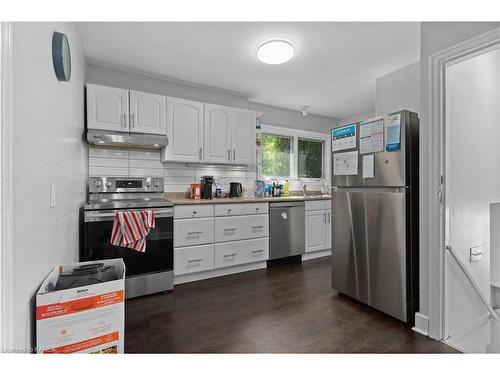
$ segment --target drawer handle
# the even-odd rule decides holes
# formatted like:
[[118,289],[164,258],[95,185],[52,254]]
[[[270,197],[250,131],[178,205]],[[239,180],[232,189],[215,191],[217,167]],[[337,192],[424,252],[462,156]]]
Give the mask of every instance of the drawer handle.
[[201,234],[203,232],[201,231],[191,231],[193,232],[188,232],[189,237],[191,235]]
[[230,254],[226,254],[225,253],[224,258],[229,257],[233,257],[237,255],[236,253],[232,253]]
[[253,225],[252,228],[256,229],[261,228],[263,228],[263,225]]
[[260,250],[253,250],[252,253],[259,253],[263,252],[263,249],[258,249]]
[[224,228],[224,231],[234,231],[237,229],[235,228]]
[[228,209],[227,212],[229,213],[233,210],[230,209]]
[[194,216],[196,213],[197,215],[197,211],[193,211]]
[[256,211],[260,211],[259,210],[258,206],[257,208],[255,208]]
[[194,259],[188,260],[188,263],[191,263],[200,262],[204,259],[200,258],[198,259]]

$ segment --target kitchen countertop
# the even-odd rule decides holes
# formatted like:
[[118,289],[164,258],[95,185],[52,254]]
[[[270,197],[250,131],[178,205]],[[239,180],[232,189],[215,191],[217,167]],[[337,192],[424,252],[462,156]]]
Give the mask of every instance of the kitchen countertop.
[[204,199],[196,200],[183,197],[167,196],[167,199],[171,201],[175,205],[219,204],[249,203],[272,202],[300,201],[305,201],[324,200],[331,199],[330,195],[323,194],[321,195],[299,196],[277,197],[249,197],[227,198],[222,198]]

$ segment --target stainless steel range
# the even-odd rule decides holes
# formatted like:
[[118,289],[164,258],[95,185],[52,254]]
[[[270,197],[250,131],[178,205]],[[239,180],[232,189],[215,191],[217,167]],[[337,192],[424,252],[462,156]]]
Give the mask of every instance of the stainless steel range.
[[[126,299],[173,289],[173,204],[163,197],[164,182],[163,178],[153,177],[144,178],[120,177],[89,177],[89,201],[82,209],[82,227],[83,233],[80,251],[80,261],[85,261],[118,258],[122,258],[126,266],[126,278],[125,289]],[[120,210],[126,211],[139,210],[153,210],[155,214],[155,228],[150,231],[146,238],[146,249],[144,253],[128,248],[112,245],[110,241],[115,212]]]

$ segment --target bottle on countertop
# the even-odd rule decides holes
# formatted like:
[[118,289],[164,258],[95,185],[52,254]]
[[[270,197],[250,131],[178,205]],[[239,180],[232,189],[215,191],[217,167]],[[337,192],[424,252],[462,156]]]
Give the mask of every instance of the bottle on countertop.
[[284,196],[289,196],[289,184],[288,179],[286,179],[284,185]]

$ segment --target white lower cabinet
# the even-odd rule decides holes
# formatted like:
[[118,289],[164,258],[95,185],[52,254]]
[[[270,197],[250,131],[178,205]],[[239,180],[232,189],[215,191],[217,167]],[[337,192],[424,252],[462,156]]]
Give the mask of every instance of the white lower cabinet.
[[306,240],[305,252],[307,253],[331,249],[331,200],[320,200],[318,201],[307,201],[305,207],[305,242]]
[[214,265],[214,247],[213,243],[208,245],[176,248],[174,250],[174,275],[180,275],[205,271],[213,269]]
[[221,217],[215,218],[214,227],[214,238],[215,242],[224,242],[263,237],[268,237],[269,233],[269,218],[267,214],[262,215],[248,215],[232,217]]
[[175,220],[174,225],[174,247],[179,247],[197,245],[212,243],[213,241],[213,218],[188,219],[180,220]]
[[267,237],[263,239],[255,239],[215,244],[215,249],[214,262],[215,268],[220,268],[243,264],[267,260],[269,256],[269,242]]
[[[229,203],[225,204],[218,204],[175,206],[174,211],[174,272],[175,276],[190,275],[177,278],[178,282],[190,281],[262,267],[258,262],[263,262],[269,259],[269,226],[268,203]],[[230,270],[234,266],[240,266]]]

